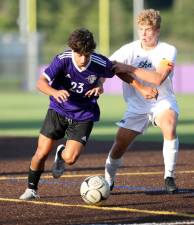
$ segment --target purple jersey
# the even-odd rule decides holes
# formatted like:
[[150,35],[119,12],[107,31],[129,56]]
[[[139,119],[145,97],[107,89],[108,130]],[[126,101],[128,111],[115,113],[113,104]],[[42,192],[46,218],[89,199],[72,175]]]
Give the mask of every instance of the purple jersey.
[[104,56],[96,53],[92,53],[89,61],[87,66],[85,70],[81,70],[76,64],[74,60],[72,50],[68,50],[63,53],[55,57],[49,66],[45,70],[43,75],[47,78],[49,82],[52,87],[58,90],[67,90],[70,94],[70,95],[67,101],[60,103],[55,100],[54,97],[50,96],[50,103],[49,108],[54,110],[63,116],[77,121],[85,121],[87,120],[98,121],[100,116],[100,112],[99,107],[97,101],[98,97],[91,96],[86,98],[85,93],[93,88],[97,85],[98,80],[102,77],[106,78],[110,78],[114,76],[114,74],[111,70],[112,65],[111,61]]

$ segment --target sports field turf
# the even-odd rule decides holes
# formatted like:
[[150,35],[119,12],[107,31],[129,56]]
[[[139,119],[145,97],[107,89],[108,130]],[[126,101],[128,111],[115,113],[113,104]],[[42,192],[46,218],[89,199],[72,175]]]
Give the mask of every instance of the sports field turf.
[[[46,112],[48,103],[48,97],[44,95],[37,92],[35,93],[22,92],[10,93],[6,93],[2,92],[4,93],[0,93],[1,104],[0,111],[0,136],[38,136],[40,126]],[[125,105],[123,101],[122,96],[116,95],[111,95],[103,94],[99,100],[99,103],[101,107],[101,121],[95,125],[91,138],[98,140],[111,140],[113,139],[117,129],[115,122],[119,120],[122,116],[125,109]],[[180,107],[180,118],[177,130],[181,142],[186,143],[194,143],[193,132],[194,134],[194,119],[192,105],[194,94],[189,94],[185,95],[177,95],[177,99]],[[160,130],[151,126],[148,130],[145,135],[139,137],[139,140],[148,141],[161,141],[162,137],[160,133]]]
[[[173,225],[194,224],[194,206],[193,199],[194,195],[193,182],[193,158],[194,154],[193,147],[193,111],[192,107],[193,95],[177,96],[181,112],[180,121],[178,127],[178,131],[181,141],[191,145],[182,145],[177,164],[177,171],[176,182],[179,188],[178,194],[172,195],[167,195],[164,189],[163,174],[163,160],[161,148],[161,143],[153,143],[153,141],[159,141],[161,137],[159,130],[155,128],[149,128],[147,134],[140,138],[148,142],[138,142],[134,143],[133,148],[125,154],[123,164],[119,170],[116,178],[115,187],[113,191],[102,207],[86,205],[81,198],[79,191],[80,185],[84,178],[93,174],[104,175],[104,164],[108,151],[111,147],[113,138],[116,131],[115,121],[119,120],[123,113],[125,107],[121,96],[102,96],[99,102],[102,109],[101,121],[96,126],[92,135],[93,140],[89,141],[86,147],[86,151],[81,155],[77,163],[71,167],[67,166],[65,174],[59,179],[53,179],[51,175],[51,169],[54,156],[54,150],[46,162],[45,172],[41,178],[40,182],[39,191],[41,198],[35,201],[24,202],[17,199],[24,190],[26,186],[29,163],[36,146],[37,138],[30,138],[30,136],[37,136],[42,120],[47,109],[48,98],[42,94],[18,93],[0,94],[1,103],[0,112],[0,182],[1,186],[0,199],[0,212],[1,210],[0,224],[11,225],[20,224],[30,225],[39,224],[43,225],[54,224],[75,224],[79,225],[88,224],[94,224],[98,225],[103,224],[114,224]],[[26,139],[20,136],[28,136]],[[2,136],[10,136],[6,138]]]
[[0,138],[0,183],[1,187],[0,196],[0,209],[1,213],[0,220],[0,225],[49,225],[53,224],[58,225],[111,225],[115,224],[135,225],[139,224],[144,225],[194,225],[194,200],[193,177],[194,173],[193,166],[194,150],[190,149],[181,148],[177,164],[176,177],[176,182],[179,189],[178,193],[171,195],[167,194],[164,188],[163,171],[164,171],[161,147],[159,143],[153,145],[152,143],[134,145],[132,151],[130,150],[126,153],[123,159],[123,164],[119,169],[115,182],[115,186],[108,199],[103,203],[103,207],[99,207],[85,204],[81,198],[79,190],[81,182],[88,176],[95,175],[104,175],[104,165],[108,150],[111,144],[105,141],[89,141],[85,150],[75,165],[71,166],[66,166],[66,170],[63,176],[59,179],[52,179],[51,170],[55,150],[49,157],[46,163],[45,172],[41,178],[38,192],[41,198],[34,201],[25,202],[17,199],[25,191],[27,180],[27,172],[29,167],[29,163],[36,144],[36,138]]

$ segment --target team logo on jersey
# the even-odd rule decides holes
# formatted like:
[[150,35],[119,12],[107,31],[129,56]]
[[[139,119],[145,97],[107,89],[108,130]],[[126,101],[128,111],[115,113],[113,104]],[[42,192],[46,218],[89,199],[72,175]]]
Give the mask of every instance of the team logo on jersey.
[[138,65],[138,68],[152,68],[152,63],[147,60],[143,61],[140,61]]
[[93,84],[97,78],[95,75],[90,75],[86,78],[90,84]]

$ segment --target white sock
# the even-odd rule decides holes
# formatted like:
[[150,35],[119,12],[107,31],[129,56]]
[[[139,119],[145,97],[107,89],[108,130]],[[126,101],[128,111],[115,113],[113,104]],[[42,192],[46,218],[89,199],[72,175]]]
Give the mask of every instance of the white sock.
[[178,155],[179,143],[178,136],[176,139],[170,140],[165,140],[164,138],[163,147],[163,153],[164,163],[165,169],[164,178],[169,177],[175,177],[175,168]]
[[110,155],[111,154],[109,154],[106,160],[105,169],[105,178],[109,185],[110,187],[113,183],[115,178],[117,168],[121,166],[122,162],[122,159],[121,158],[117,159],[112,159]]

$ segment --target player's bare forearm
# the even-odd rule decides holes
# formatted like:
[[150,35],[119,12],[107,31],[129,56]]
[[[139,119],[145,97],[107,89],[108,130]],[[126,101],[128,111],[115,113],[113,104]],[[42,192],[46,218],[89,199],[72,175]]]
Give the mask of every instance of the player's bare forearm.
[[128,65],[129,67],[129,71],[133,74],[138,78],[142,80],[158,86],[162,84],[165,79],[166,79],[169,74],[169,71],[167,70],[163,70],[156,72],[158,71],[152,71],[140,68],[137,68],[130,65]]
[[69,95],[68,91],[64,90],[57,90],[53,88],[49,85],[48,80],[42,75],[41,75],[37,82],[37,86],[36,84],[37,89],[41,91],[43,93],[47,95],[52,96],[60,103],[64,102],[62,101],[67,101],[69,96]]
[[141,93],[142,96],[147,99],[157,98],[158,94],[158,92],[156,88],[151,87],[142,85],[141,83],[134,79],[131,75],[124,73],[122,74],[120,73],[116,75],[118,76],[118,77],[127,83],[132,86]]
[[117,73],[116,75],[123,81],[130,84],[131,83],[135,80],[134,79],[130,74],[126,73]]
[[117,62],[114,62],[113,68],[116,74],[117,73],[130,73],[142,80],[153,84],[158,86],[159,85],[164,81],[172,70],[172,67],[168,65],[164,66],[166,67],[159,66],[156,71],[152,71],[140,68],[137,68],[132,66]]
[[155,88],[147,86],[145,86],[137,81],[136,80],[132,80],[134,81],[130,84],[135,88],[136,88],[145,99],[153,99],[153,98],[157,99],[158,95],[158,90]]
[[47,95],[52,95],[50,96],[54,95],[54,93],[58,90],[56,90],[53,88],[48,84],[48,80],[42,75],[41,75],[38,80],[36,86],[38,90]]

